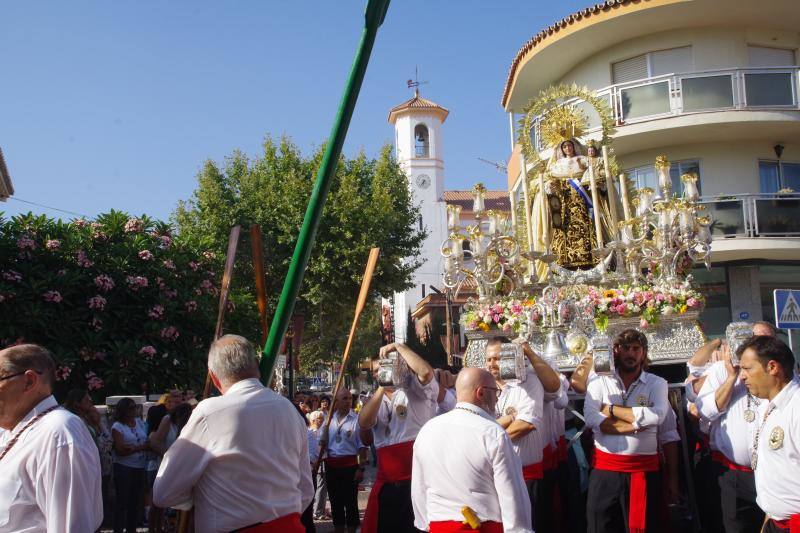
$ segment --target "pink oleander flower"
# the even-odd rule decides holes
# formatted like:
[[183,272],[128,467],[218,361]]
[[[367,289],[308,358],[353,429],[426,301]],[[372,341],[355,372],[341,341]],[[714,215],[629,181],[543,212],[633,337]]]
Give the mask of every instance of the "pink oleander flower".
[[69,377],[71,373],[71,369],[67,366],[59,366],[56,370],[55,375],[56,373],[56,381],[66,381]]
[[91,321],[90,320],[89,325],[95,329],[95,331],[100,331],[102,328],[103,323],[102,320],[96,317],[93,317]]
[[175,265],[174,261],[170,259],[163,261],[163,266],[168,269],[170,270],[174,270],[176,268]]
[[156,348],[151,345],[146,345],[139,350],[139,353],[143,355],[148,359],[152,360],[155,356],[157,352]]
[[36,248],[36,244],[34,240],[26,236],[20,237],[17,241],[17,247],[21,250],[33,250]]
[[130,287],[132,291],[137,291],[141,288],[147,287],[149,286],[149,282],[147,278],[142,276],[127,276],[126,280]]
[[185,305],[187,312],[193,312],[197,310],[198,306],[197,302],[194,300],[190,300],[185,303]]
[[188,264],[189,268],[193,271],[197,271],[199,267],[199,264],[193,261],[190,261]]
[[22,278],[21,274],[19,272],[12,270],[3,271],[2,277],[7,281],[15,283],[21,282]]
[[88,308],[97,310],[102,311],[104,310],[107,303],[107,301],[103,296],[97,295],[87,300]]
[[162,328],[160,332],[160,336],[166,340],[175,341],[179,336],[179,331],[173,326],[167,326],[169,327]]
[[160,277],[156,277],[156,285],[157,285],[159,289],[164,289],[166,286],[164,280],[159,276]]
[[177,296],[177,290],[166,287],[162,290],[164,297],[165,297],[170,300],[174,300]]
[[147,313],[148,317],[155,320],[160,319],[164,316],[164,307],[161,305],[156,305],[150,309]]
[[79,350],[79,355],[83,361],[88,361],[94,358],[94,353],[89,347],[85,346]]
[[168,235],[163,235],[158,237],[160,242],[159,243],[159,247],[162,249],[169,249],[172,244],[172,238]]
[[111,277],[107,275],[98,275],[94,280],[96,287],[103,292],[107,292],[111,290],[115,287],[115,283]]
[[85,377],[87,381],[87,390],[98,390],[104,387],[104,383],[102,379],[95,374],[95,373],[91,371],[87,373],[86,372]]
[[153,255],[149,250],[140,250],[138,254],[139,258],[143,260],[148,261],[152,260],[154,256]]
[[46,249],[51,250],[51,251],[58,250],[61,246],[61,241],[56,239],[51,239],[46,241],[45,245]]
[[61,295],[58,291],[48,291],[43,294],[44,301],[54,303],[59,303],[63,301],[63,297]]
[[57,271],[57,276],[60,277],[61,277],[65,276],[67,272],[66,269],[61,269]]
[[134,218],[130,218],[126,223],[123,230],[127,233],[138,233],[142,231],[144,227],[143,223],[140,219]]
[[98,231],[93,231],[92,237],[96,240],[101,241],[107,241],[109,237],[108,236],[105,232],[97,230]]
[[78,250],[76,258],[77,264],[82,267],[87,268],[93,266],[93,262],[89,260],[87,255],[84,250]]

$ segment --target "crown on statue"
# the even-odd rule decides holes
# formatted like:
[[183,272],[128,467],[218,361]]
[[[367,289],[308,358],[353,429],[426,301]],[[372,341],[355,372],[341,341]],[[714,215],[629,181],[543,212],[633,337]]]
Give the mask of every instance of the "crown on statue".
[[565,141],[583,136],[588,124],[588,120],[585,114],[579,109],[573,106],[566,105],[564,106],[554,107],[547,111],[545,118],[540,122],[540,135],[542,140],[546,146],[556,146]]

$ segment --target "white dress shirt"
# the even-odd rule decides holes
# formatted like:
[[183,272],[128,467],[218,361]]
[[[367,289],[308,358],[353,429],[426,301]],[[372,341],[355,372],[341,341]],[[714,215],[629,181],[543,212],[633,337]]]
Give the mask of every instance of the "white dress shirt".
[[288,400],[265,387],[256,379],[245,379],[231,386],[223,396],[207,399],[199,403],[177,440],[164,456],[153,489],[154,504],[160,507],[173,507],[188,509],[193,502],[195,507],[195,528],[198,533],[225,532],[257,523],[270,521],[292,513],[302,513],[314,497],[310,470],[307,429],[299,414]]
[[[758,506],[770,517],[777,520],[785,520],[800,512],[800,386],[794,379],[775,397],[766,409],[773,407],[760,432],[757,453],[757,464],[755,470],[755,480]],[[763,420],[763,416],[758,419],[759,426]],[[782,433],[782,440],[777,438]]]
[[677,418],[673,409],[669,408],[664,419],[658,428],[657,437],[659,448],[663,448],[663,445],[668,443],[681,441],[677,426]]
[[[53,533],[92,532],[98,529],[103,519],[101,485],[101,472],[99,454],[86,425],[82,420],[65,409],[59,408],[46,414],[26,430],[0,463],[0,532]],[[11,431],[0,430],[0,454],[5,449],[9,441],[36,415],[58,404],[52,395],[38,403]]]
[[535,429],[524,436],[511,440],[514,451],[519,455],[522,465],[526,466],[542,462],[542,453],[547,435],[543,411],[544,403],[544,391],[540,381],[533,371],[529,370],[526,380],[521,382],[515,380],[506,382],[496,403],[496,413],[497,417],[513,415],[516,420],[520,420],[533,425]]
[[[737,376],[727,408],[719,410],[716,403],[715,394],[727,379],[727,372],[724,361],[719,361],[710,366],[705,374],[706,379],[694,403],[702,417],[710,421],[710,449],[720,452],[736,464],[749,467],[754,436],[766,407],[767,402],[748,395],[746,387]],[[753,411],[753,420],[749,423],[745,418],[745,412],[749,409]]]
[[437,416],[443,414],[452,410],[455,406],[457,402],[456,397],[455,390],[450,388],[445,390],[445,395],[441,402],[438,405],[437,412]]
[[[670,408],[667,395],[668,389],[667,382],[661,377],[642,371],[640,375],[626,391],[622,382],[618,375],[594,375],[588,382],[584,405],[584,414],[586,425],[592,429],[596,446],[604,452],[623,455],[653,455],[658,453],[657,430]],[[607,418],[600,412],[601,404],[613,404],[632,408],[634,416],[633,426],[638,430],[635,434],[617,435],[606,434],[601,431],[600,424]]]
[[422,385],[417,377],[411,374],[404,387],[395,390],[391,399],[386,394],[382,397],[376,423],[373,428],[374,446],[378,448],[414,440],[422,426],[429,420],[437,415],[438,403],[438,382],[432,378],[427,384]]
[[565,426],[564,422],[565,414],[565,409],[569,402],[568,391],[570,386],[568,380],[563,374],[559,373],[560,383],[560,387],[558,391],[552,393],[544,392],[544,424],[546,432],[546,436],[543,442],[544,447],[550,444],[555,453],[558,440],[561,436],[565,434]]
[[327,455],[331,457],[339,457],[357,455],[359,450],[364,447],[359,436],[360,432],[360,427],[358,423],[358,416],[352,409],[342,418],[337,411],[333,413],[329,429],[330,439],[327,438],[323,428],[323,441],[327,441]]
[[459,402],[454,410],[433,419],[424,426],[417,437],[414,446],[411,488],[416,527],[427,531],[431,521],[464,521],[461,508],[468,505],[482,521],[502,522],[505,532],[532,532],[530,499],[522,476],[522,466],[507,434],[487,412],[469,403]]

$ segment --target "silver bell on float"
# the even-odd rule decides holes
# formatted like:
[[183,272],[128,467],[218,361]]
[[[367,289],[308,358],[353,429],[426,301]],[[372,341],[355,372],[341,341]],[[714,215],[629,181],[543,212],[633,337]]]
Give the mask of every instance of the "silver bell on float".
[[570,353],[567,347],[564,336],[558,329],[551,329],[547,334],[544,345],[542,357],[551,367],[556,368],[561,365],[568,364],[570,360]]
[[407,364],[397,351],[393,351],[387,354],[387,358],[379,360],[379,368],[377,374],[377,381],[380,386],[385,387],[401,387],[404,383],[406,378],[409,374],[409,370]]
[[739,363],[737,352],[740,346],[753,335],[753,324],[748,322],[732,322],[726,328],[725,336],[729,346],[731,358],[731,363],[736,367]]
[[525,381],[527,376],[525,362],[526,358],[521,344],[515,342],[501,343],[499,364],[500,372],[500,378],[504,380],[514,380]]
[[599,375],[614,375],[615,369],[614,360],[612,350],[612,342],[610,337],[606,334],[602,332],[597,332],[591,339],[589,350],[593,353],[594,371]]

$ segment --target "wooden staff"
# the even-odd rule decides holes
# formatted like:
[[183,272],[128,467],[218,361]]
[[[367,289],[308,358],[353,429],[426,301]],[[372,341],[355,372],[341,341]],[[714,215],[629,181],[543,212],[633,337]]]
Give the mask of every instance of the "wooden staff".
[[262,243],[262,234],[259,224],[253,224],[250,229],[255,281],[257,301],[260,315],[262,334],[261,345],[265,344],[269,329],[269,324],[267,320],[267,299],[265,279],[265,273]]
[[[327,416],[323,433],[327,434],[331,422],[336,401],[336,396],[343,382],[344,373],[349,357],[350,350],[355,337],[355,333],[361,313],[366,303],[374,270],[376,266],[380,249],[378,248],[372,248],[370,252],[361,286],[349,335],[343,354],[341,368],[335,387],[332,394],[332,399],[329,406]],[[321,446],[319,456],[316,461],[312,470],[313,475],[316,476],[324,451],[324,446]]]
[[[227,252],[225,268],[223,275],[220,293],[220,297],[217,320],[214,336],[214,340],[218,339],[222,334],[225,314],[230,290],[230,286],[241,227],[238,225],[232,228],[230,233]],[[208,372],[206,378],[202,399],[206,399],[210,395],[211,389],[211,379],[210,372]]]

